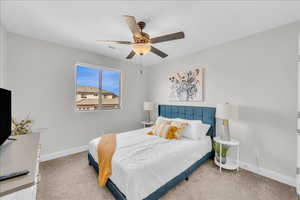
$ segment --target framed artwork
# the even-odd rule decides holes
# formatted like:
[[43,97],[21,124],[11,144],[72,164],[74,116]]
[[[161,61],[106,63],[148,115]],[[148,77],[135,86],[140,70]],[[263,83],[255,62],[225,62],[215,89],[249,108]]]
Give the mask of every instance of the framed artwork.
[[195,101],[203,101],[203,80],[204,68],[198,68],[196,69],[190,70],[182,72],[179,72],[175,73],[169,77],[169,88],[170,86],[169,100],[172,101],[188,102]]

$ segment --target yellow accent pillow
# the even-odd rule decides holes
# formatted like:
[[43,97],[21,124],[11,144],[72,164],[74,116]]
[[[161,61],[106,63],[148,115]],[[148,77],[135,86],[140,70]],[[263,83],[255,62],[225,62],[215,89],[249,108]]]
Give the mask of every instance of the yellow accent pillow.
[[161,126],[159,132],[157,134],[161,137],[166,138],[167,137],[170,125],[169,124],[165,124]]
[[176,133],[178,129],[176,126],[169,126],[168,131],[166,138],[167,139],[178,139],[176,137]]
[[151,131],[146,134],[148,135],[153,135],[155,134]]
[[188,123],[184,122],[177,121],[173,121],[169,124],[172,126],[178,127],[177,128],[177,129],[175,133],[174,132],[176,139],[180,139],[182,135],[184,128],[186,128],[188,125]]

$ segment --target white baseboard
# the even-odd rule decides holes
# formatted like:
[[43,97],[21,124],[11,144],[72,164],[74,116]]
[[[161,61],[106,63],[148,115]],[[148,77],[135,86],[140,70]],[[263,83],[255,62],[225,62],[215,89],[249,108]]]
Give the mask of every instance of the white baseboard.
[[58,158],[70,155],[81,152],[86,151],[88,150],[88,146],[87,145],[76,147],[69,149],[53,153],[44,155],[41,155],[40,162],[42,162]]
[[[296,185],[296,177],[292,177],[281,174],[267,169],[261,168],[259,168],[254,165],[244,162],[240,161],[240,168],[247,170],[259,175],[264,176],[282,183],[295,187]],[[43,155],[41,156],[40,161],[41,162],[50,160],[81,152],[86,151],[87,151],[89,146],[85,145],[83,146],[76,147],[69,149],[49,154]]]
[[262,176],[267,177],[269,178],[285,184],[295,187],[296,185],[296,177],[292,177],[281,174],[277,172],[262,168],[258,168],[257,166],[247,163],[243,162],[240,161],[240,168],[247,170]]

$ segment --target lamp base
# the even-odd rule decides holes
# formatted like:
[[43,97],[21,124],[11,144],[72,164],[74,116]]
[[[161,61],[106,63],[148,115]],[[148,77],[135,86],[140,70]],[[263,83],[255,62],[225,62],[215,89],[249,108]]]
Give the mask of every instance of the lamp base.
[[147,114],[146,122],[150,122],[151,121],[150,112],[151,111],[147,111],[146,110]]
[[231,137],[229,127],[229,120],[223,120],[223,132],[222,139],[226,141],[230,141],[231,139]]

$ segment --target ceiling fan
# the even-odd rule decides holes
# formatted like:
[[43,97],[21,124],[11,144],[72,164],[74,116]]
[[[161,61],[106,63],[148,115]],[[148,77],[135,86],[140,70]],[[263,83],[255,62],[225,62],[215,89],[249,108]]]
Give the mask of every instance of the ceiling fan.
[[134,42],[126,41],[121,41],[101,40],[97,40],[97,42],[102,42],[116,44],[120,44],[131,45],[132,49],[132,50],[126,58],[129,59],[134,58],[132,57],[136,54],[143,55],[149,52],[150,51],[155,54],[161,57],[162,58],[164,58],[168,56],[167,54],[152,46],[152,44],[174,40],[180,39],[184,38],[184,32],[179,32],[152,38],[149,37],[151,36],[142,30],[145,28],[146,23],[142,21],[141,21],[137,23],[135,17],[126,15],[124,17],[127,24],[133,35],[133,38]]

